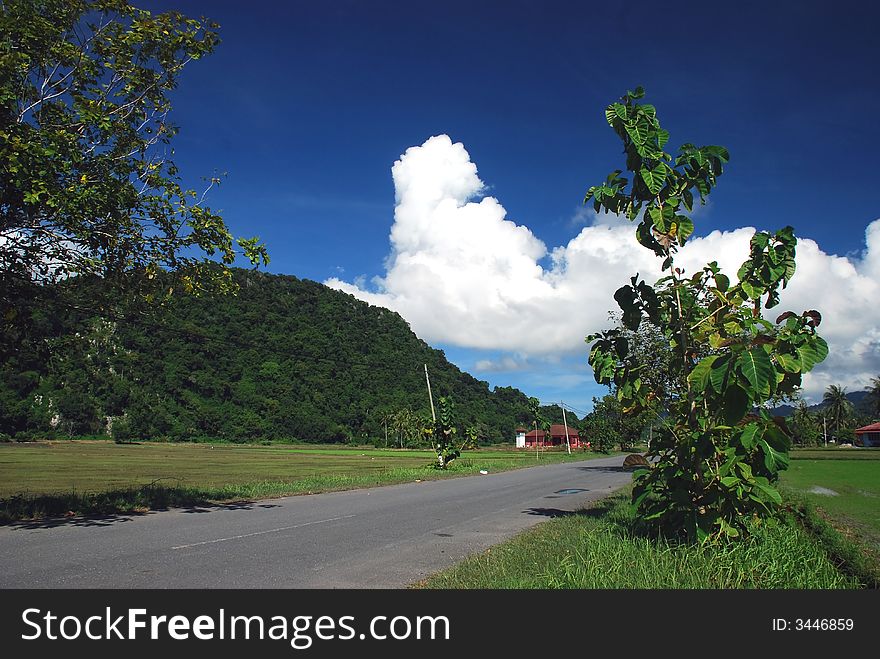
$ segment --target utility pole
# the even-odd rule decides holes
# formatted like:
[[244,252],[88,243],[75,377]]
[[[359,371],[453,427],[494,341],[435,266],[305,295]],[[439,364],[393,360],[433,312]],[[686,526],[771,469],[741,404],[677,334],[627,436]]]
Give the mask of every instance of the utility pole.
[[823,430],[824,442],[824,446],[827,447],[827,431],[826,418],[824,414],[823,416]]
[[537,421],[536,419],[534,423],[535,425],[535,435],[536,457],[536,462],[539,458],[538,453],[538,426]]
[[430,383],[427,366],[425,363],[424,367],[428,391],[432,414],[432,418],[434,423],[436,424],[436,416],[433,401]]
[[571,455],[571,450],[568,430],[566,417],[565,410],[564,402],[560,401],[560,405],[562,408],[564,424],[565,429],[566,439],[568,454]]

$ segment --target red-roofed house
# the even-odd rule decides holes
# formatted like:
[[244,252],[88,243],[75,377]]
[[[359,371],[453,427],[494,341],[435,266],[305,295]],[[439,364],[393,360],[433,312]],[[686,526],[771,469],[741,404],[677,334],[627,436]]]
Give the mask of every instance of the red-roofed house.
[[[523,446],[528,447],[543,446],[566,446],[566,428],[564,424],[551,424],[549,435],[543,430],[532,430],[524,434],[523,439]],[[568,426],[568,441],[573,449],[581,446],[581,440],[576,430]],[[517,441],[517,447],[521,447],[519,441]],[[519,440],[519,433],[517,436]]]
[[880,423],[876,423],[859,428],[854,431],[856,436],[856,441],[861,443],[862,446],[869,447],[880,447]]

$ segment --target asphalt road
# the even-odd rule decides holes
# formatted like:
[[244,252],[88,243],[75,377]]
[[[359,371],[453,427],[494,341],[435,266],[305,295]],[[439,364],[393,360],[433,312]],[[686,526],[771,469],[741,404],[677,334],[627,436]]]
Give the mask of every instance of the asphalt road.
[[627,483],[631,476],[621,468],[623,457],[542,466],[495,474],[262,501],[252,503],[90,519],[68,519],[0,527],[0,588],[402,588],[551,517],[576,509]]

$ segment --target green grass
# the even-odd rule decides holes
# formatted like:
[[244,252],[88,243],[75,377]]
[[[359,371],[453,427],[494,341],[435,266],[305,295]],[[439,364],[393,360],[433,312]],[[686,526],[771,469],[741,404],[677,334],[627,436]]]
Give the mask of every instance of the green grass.
[[840,528],[880,556],[880,449],[822,449],[796,451],[791,454],[792,460],[789,469],[783,472],[780,483],[783,487],[809,502],[828,518],[833,519]]
[[[615,495],[580,513],[551,520],[431,578],[419,585],[428,588],[474,588],[681,589],[779,589],[848,589],[863,586],[870,577],[861,577],[860,569],[840,570],[842,552],[830,552],[822,538],[808,531],[791,514],[780,520],[770,520],[758,526],[750,540],[720,548],[681,545],[642,536],[634,531],[634,514],[629,504],[629,492]],[[828,535],[846,543],[829,528]]]
[[446,473],[431,468],[432,452],[365,448],[271,446],[145,443],[128,445],[102,441],[65,441],[34,444],[0,444],[0,522],[68,514],[104,514],[225,502],[355,488],[475,474],[484,469],[492,472],[561,461],[604,456],[592,453],[575,453],[570,457],[563,451],[545,451],[537,461],[534,452],[492,449],[466,451]]
[[[749,540],[722,548],[700,548],[648,538],[634,531],[635,516],[628,503],[628,494],[618,494],[580,513],[548,522],[423,583],[430,588],[832,588],[880,587],[880,450],[833,448],[793,450],[790,469],[783,473],[781,485],[786,495],[788,512],[780,519],[766,521]],[[837,495],[819,494],[817,488],[833,491]]]
[[836,460],[861,461],[859,460],[875,461],[880,460],[880,448],[853,448],[849,447],[845,448],[835,447],[820,447],[807,449],[795,448],[790,452],[792,459]]

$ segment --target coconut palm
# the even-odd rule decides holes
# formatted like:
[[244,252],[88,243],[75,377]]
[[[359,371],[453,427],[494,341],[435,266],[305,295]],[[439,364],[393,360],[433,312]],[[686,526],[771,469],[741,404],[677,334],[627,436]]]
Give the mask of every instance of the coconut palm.
[[794,432],[798,442],[804,445],[811,445],[818,442],[821,428],[815,415],[810,410],[802,399],[795,408],[791,419]]
[[880,375],[877,377],[871,379],[871,384],[869,388],[869,396],[872,402],[873,410],[872,410],[874,414],[880,416]]
[[838,385],[830,385],[826,390],[823,397],[823,401],[825,404],[825,415],[828,420],[829,424],[834,431],[839,431],[845,426],[846,422],[851,416],[853,412],[853,404],[846,398],[846,388]]

